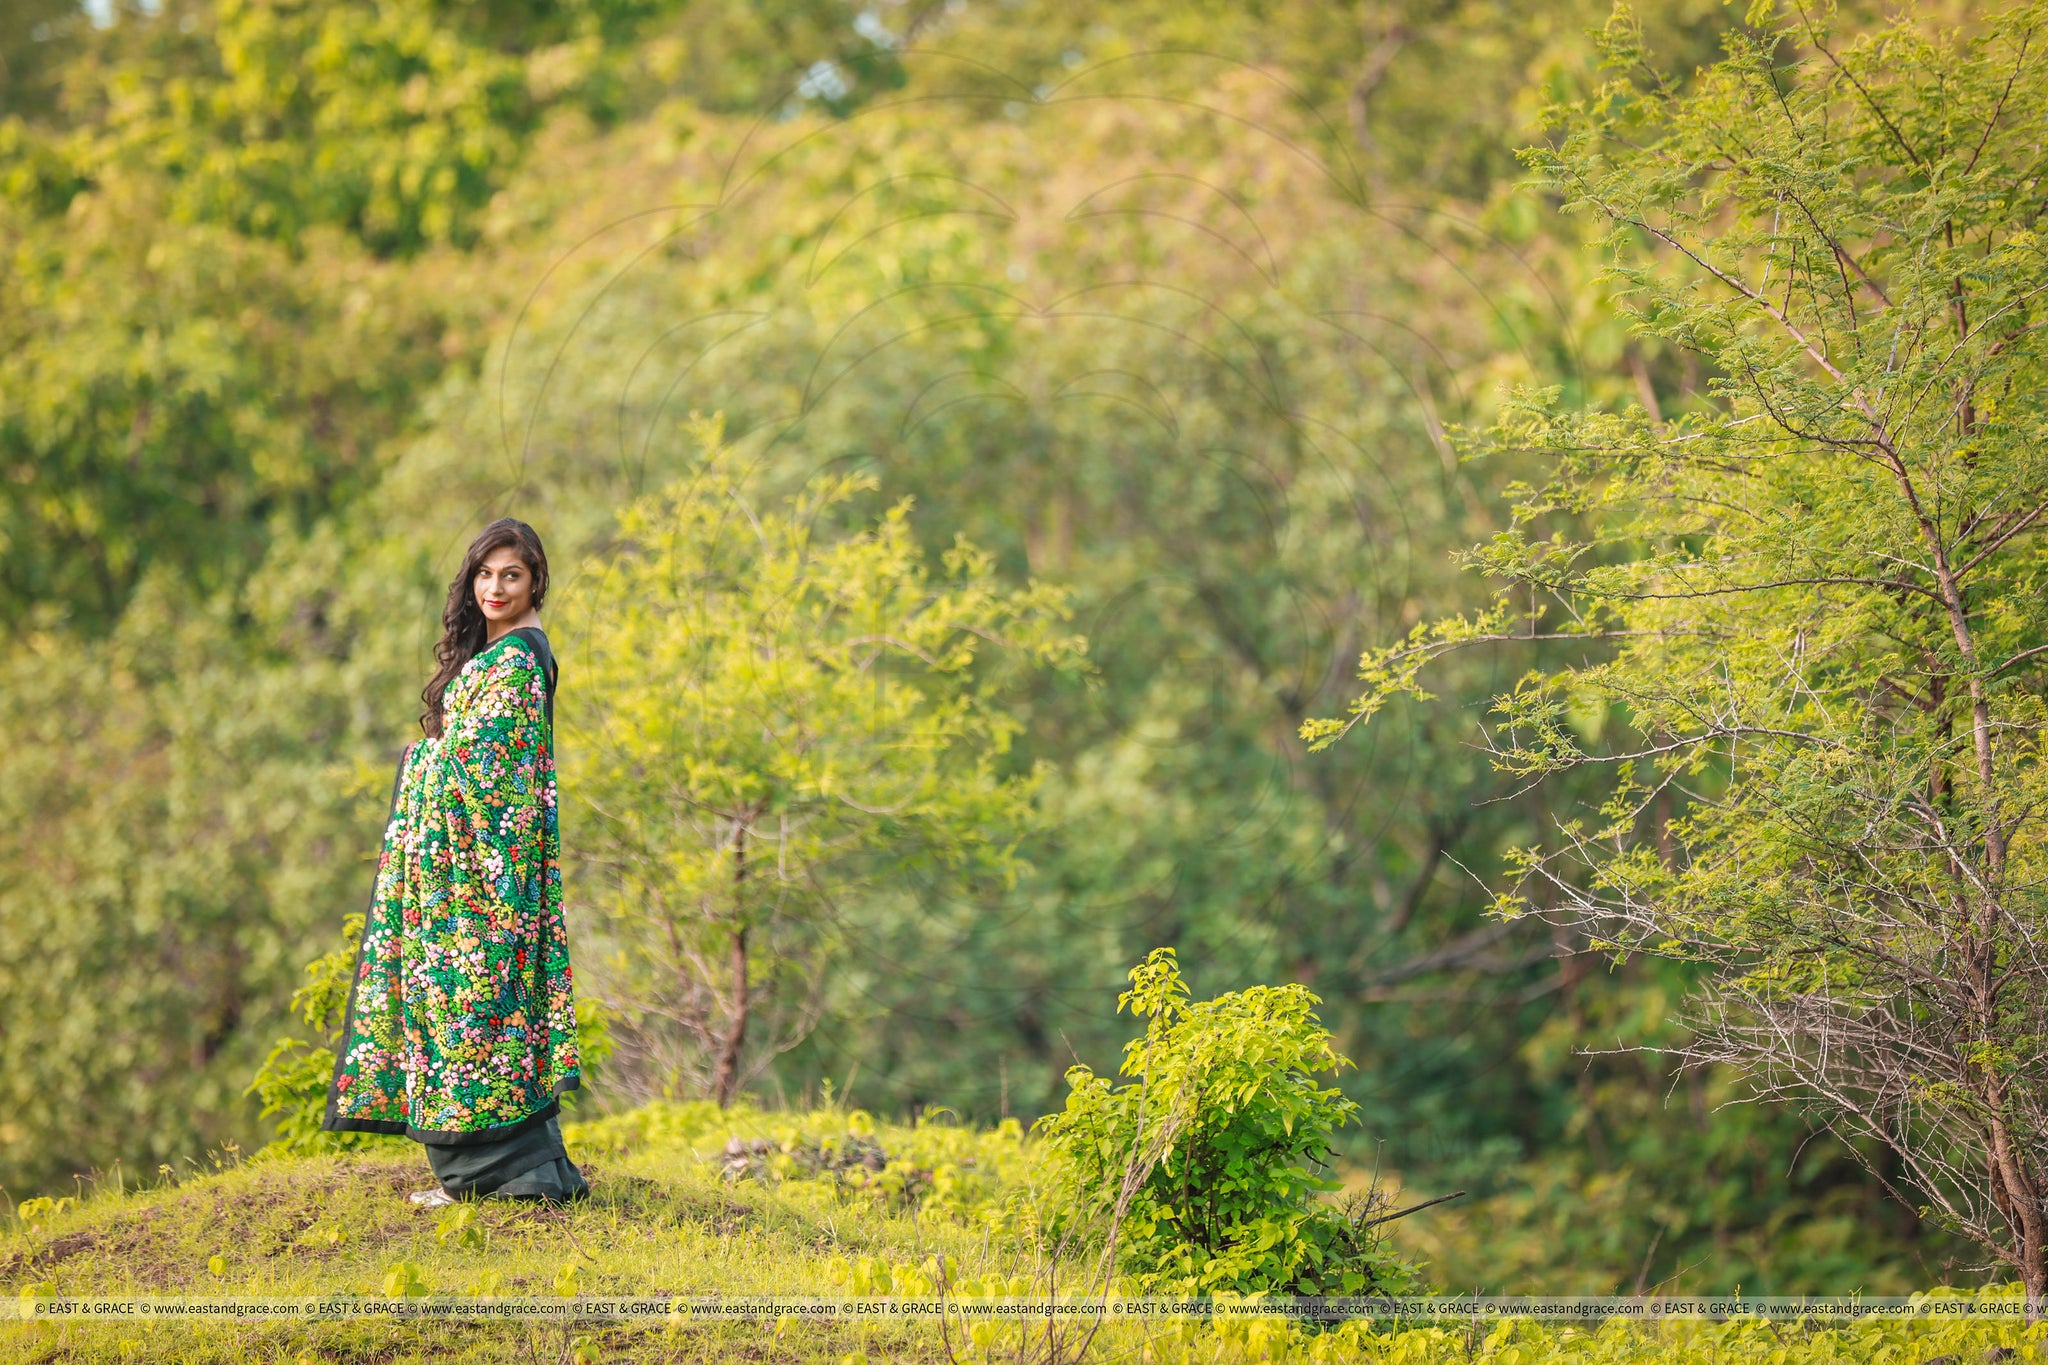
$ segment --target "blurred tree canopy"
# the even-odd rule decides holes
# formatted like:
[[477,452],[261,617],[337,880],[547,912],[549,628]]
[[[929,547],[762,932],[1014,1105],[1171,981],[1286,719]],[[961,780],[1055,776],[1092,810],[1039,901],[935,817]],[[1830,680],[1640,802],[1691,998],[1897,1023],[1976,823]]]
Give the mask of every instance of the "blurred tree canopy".
[[[575,5],[165,2],[97,27],[69,9],[0,21],[0,330],[0,609],[16,647],[0,690],[0,935],[32,949],[0,963],[0,1180],[19,1195],[114,1158],[151,1163],[260,1130],[242,1088],[281,1030],[302,971],[366,894],[383,794],[415,710],[446,575],[478,525],[508,512],[540,527],[553,559],[564,771],[600,752],[608,712],[578,666],[605,650],[599,601],[622,510],[690,468],[689,412],[717,413],[770,500],[838,471],[873,482],[843,513],[865,523],[909,497],[905,528],[932,562],[965,533],[1001,582],[1060,585],[1099,674],[1093,686],[1051,670],[1018,679],[1007,774],[1047,765],[1014,884],[893,886],[836,907],[855,952],[827,979],[818,1029],[756,1083],[772,1097],[832,1081],[870,1105],[1032,1115],[1059,1106],[1067,1067],[1116,1057],[1127,1025],[1101,1015],[1127,963],[1168,944],[1200,995],[1290,979],[1316,991],[1383,1167],[1485,1196],[1415,1234],[1454,1280],[1607,1289],[1690,1270],[1693,1284],[1897,1286],[1939,1277],[1944,1254],[1835,1148],[1790,1120],[1713,1108],[1722,1079],[1575,1053],[1588,1038],[1664,1031],[1684,973],[1599,973],[1583,939],[1489,920],[1477,881],[1590,787],[1499,800],[1470,713],[1509,685],[1501,664],[1475,659],[1438,679],[1447,706],[1388,715],[1363,742],[1310,758],[1298,722],[1340,708],[1359,652],[1476,600],[1449,555],[1500,528],[1518,463],[1461,464],[1446,430],[1489,421],[1505,385],[1552,384],[1575,407],[1702,406],[1713,376],[1680,348],[1628,334],[1578,225],[1517,185],[1512,148],[1541,135],[1540,110],[1597,82],[1597,0],[1533,7],[1460,0],[1238,6],[597,0]],[[579,972],[605,992],[596,817],[564,786],[564,841]],[[1710,60],[1737,16],[1708,0],[1659,0],[1641,22],[1680,70]]]

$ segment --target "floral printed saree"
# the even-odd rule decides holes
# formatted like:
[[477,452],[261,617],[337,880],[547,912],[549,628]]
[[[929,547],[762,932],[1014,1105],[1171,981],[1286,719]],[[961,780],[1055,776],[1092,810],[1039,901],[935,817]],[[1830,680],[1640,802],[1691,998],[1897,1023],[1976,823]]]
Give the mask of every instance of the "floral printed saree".
[[542,632],[526,627],[487,643],[450,684],[444,699],[444,734],[414,743],[401,760],[322,1128],[401,1135],[441,1146],[497,1143],[546,1124],[559,1112],[558,1094],[580,1086],[571,966],[562,910],[552,726],[552,656]]

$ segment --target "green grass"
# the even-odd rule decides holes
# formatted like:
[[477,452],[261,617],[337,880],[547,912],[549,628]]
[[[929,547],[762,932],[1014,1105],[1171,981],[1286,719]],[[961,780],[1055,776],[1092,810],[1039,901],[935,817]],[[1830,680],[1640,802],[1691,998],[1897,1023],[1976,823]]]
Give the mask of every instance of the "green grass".
[[[594,1295],[739,1294],[832,1295],[834,1264],[862,1257],[912,1263],[932,1254],[980,1257],[984,1234],[948,1217],[917,1216],[895,1200],[815,1179],[727,1183],[716,1158],[726,1139],[688,1105],[587,1125],[564,1125],[572,1153],[591,1179],[592,1198],[567,1209],[480,1200],[465,1238],[456,1210],[416,1208],[405,1195],[435,1184],[420,1147],[400,1138],[345,1156],[259,1157],[139,1190],[88,1185],[83,1201],[27,1225],[15,1218],[0,1248],[9,1297],[30,1286],[58,1296],[383,1294],[394,1267],[411,1263],[434,1294],[554,1296],[572,1275],[575,1292]],[[572,1340],[586,1340],[600,1359],[837,1360],[862,1348],[907,1360],[943,1359],[934,1333],[866,1326],[705,1324],[664,1335],[661,1326],[565,1327],[559,1323],[357,1323],[221,1324],[0,1324],[0,1357],[29,1360],[272,1361],[321,1360],[554,1361]],[[750,1137],[793,1126],[786,1118],[738,1110],[723,1127]],[[923,1145],[983,1146],[1008,1139],[933,1129]],[[882,1141],[914,1148],[917,1134],[884,1128]]]
[[[138,1189],[102,1179],[68,1207],[10,1219],[0,1249],[5,1289],[67,1296],[384,1294],[409,1277],[436,1295],[603,1295],[728,1294],[837,1295],[851,1265],[908,1267],[951,1256],[967,1275],[1020,1269],[1018,1247],[988,1220],[1001,1194],[1028,1179],[1030,1150],[1017,1133],[880,1125],[834,1111],[797,1115],[664,1104],[564,1130],[592,1185],[590,1201],[562,1209],[486,1201],[449,1210],[418,1209],[404,1196],[433,1184],[422,1150],[397,1138],[338,1156],[214,1155],[211,1168]],[[0,1358],[9,1361],[285,1362],[944,1361],[949,1357],[936,1322],[612,1324],[355,1321],[316,1323],[0,1323]],[[1873,1365],[2048,1361],[2048,1330],[2003,1323],[1870,1324],[1826,1333],[1764,1323],[1611,1325],[1596,1329],[1528,1323],[1387,1330],[1356,1322],[1317,1336],[1265,1322],[1106,1329],[1087,1358],[1097,1361],[1486,1361],[1501,1365],[1547,1362],[1869,1362]],[[771,1139],[759,1180],[726,1181],[720,1156],[729,1136]],[[961,1359],[1013,1358],[1014,1327]]]

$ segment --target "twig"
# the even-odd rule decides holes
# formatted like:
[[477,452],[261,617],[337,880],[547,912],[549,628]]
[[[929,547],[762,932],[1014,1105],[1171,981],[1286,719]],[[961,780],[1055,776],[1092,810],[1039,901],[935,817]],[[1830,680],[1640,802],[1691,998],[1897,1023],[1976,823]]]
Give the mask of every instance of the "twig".
[[1435,1205],[1466,1195],[1469,1191],[1461,1190],[1453,1193],[1431,1199],[1403,1209],[1362,1222],[1358,1225],[1361,1229],[1368,1228],[1396,1220]]

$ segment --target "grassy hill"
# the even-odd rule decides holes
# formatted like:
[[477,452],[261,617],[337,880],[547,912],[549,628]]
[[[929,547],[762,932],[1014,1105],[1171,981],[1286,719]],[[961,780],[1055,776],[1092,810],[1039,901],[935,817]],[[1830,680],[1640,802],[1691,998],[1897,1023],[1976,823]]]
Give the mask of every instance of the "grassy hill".
[[[406,1140],[381,1138],[361,1150],[313,1157],[214,1152],[182,1174],[165,1167],[140,1186],[118,1171],[82,1185],[75,1200],[53,1208],[38,1200],[16,1209],[0,1249],[8,1295],[473,1296],[928,1293],[939,1265],[963,1288],[1030,1269],[1029,1239],[1006,1229],[1001,1196],[1031,1184],[1033,1147],[1014,1124],[979,1131],[938,1121],[905,1128],[839,1109],[797,1114],[659,1102],[627,1114],[564,1126],[570,1149],[592,1182],[592,1198],[570,1209],[490,1203],[419,1209],[404,1197],[433,1183],[421,1150]],[[375,1320],[308,1324],[0,1323],[0,1353],[16,1361],[331,1362],[856,1361],[1045,1360],[1044,1351],[1012,1330],[982,1330],[978,1344],[929,1320],[892,1324],[761,1321],[634,1324]],[[1390,1330],[1356,1322],[1319,1334],[1259,1321],[1111,1328],[1093,1338],[1085,1360],[1204,1361],[1314,1360],[1582,1362],[2029,1361],[2048,1359],[2048,1329],[1989,1323],[1873,1324],[1835,1332],[1753,1322],[1586,1327],[1525,1323]]]
[[[620,1118],[564,1126],[571,1150],[592,1182],[592,1199],[571,1209],[491,1202],[423,1210],[404,1197],[434,1183],[419,1146],[389,1138],[357,1152],[305,1157],[212,1153],[207,1168],[160,1173],[142,1186],[112,1176],[82,1187],[78,1202],[46,1214],[15,1217],[0,1255],[8,1291],[62,1295],[377,1295],[393,1292],[469,1295],[830,1294],[857,1262],[914,1263],[932,1255],[979,1258],[986,1237],[965,1222],[933,1215],[895,1192],[903,1186],[861,1164],[858,1179],[809,1178],[728,1180],[723,1173],[724,1127],[802,1148],[797,1131],[830,1130],[833,1120],[735,1111],[716,1134],[703,1106],[655,1106]],[[445,1324],[9,1325],[7,1358],[86,1360],[550,1360],[596,1349],[599,1359],[838,1359],[861,1348],[903,1359],[944,1359],[932,1333],[765,1324],[609,1329],[462,1322]],[[972,1180],[995,1167],[1015,1138],[928,1125],[924,1131],[885,1129],[883,1141],[928,1163],[952,1151]]]

